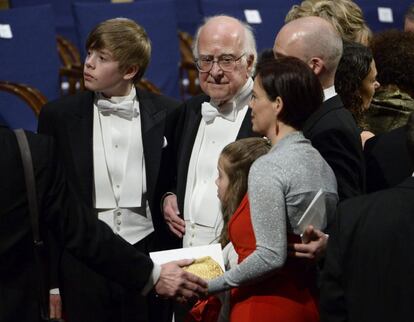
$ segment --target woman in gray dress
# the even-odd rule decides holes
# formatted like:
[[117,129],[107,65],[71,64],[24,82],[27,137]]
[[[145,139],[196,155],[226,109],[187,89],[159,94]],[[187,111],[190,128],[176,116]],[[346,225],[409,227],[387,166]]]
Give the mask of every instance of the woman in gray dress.
[[314,276],[308,266],[303,260],[291,257],[287,258],[287,243],[300,240],[298,222],[303,213],[321,188],[326,194],[326,207],[328,212],[333,212],[337,202],[337,189],[334,173],[319,153],[303,135],[300,130],[308,117],[322,105],[323,91],[317,78],[308,66],[297,58],[286,57],[275,60],[264,61],[258,64],[251,103],[253,130],[269,138],[272,144],[270,152],[256,160],[250,170],[248,182],[248,196],[242,202],[229,224],[229,236],[239,256],[239,264],[215,279],[209,281],[209,292],[214,293],[232,288],[231,309],[230,320],[239,322],[246,321],[282,321],[286,322],[319,321],[314,285]]

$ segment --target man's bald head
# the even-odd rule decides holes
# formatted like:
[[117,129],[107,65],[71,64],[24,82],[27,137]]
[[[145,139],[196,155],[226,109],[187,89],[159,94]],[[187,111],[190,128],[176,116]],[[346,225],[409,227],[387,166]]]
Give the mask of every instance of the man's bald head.
[[306,62],[314,71],[319,78],[324,88],[331,87],[334,83],[334,78],[337,67],[342,54],[342,40],[340,36],[329,22],[319,17],[315,17],[311,16],[297,19],[290,22],[283,26],[276,37],[273,49],[275,56],[294,56]]

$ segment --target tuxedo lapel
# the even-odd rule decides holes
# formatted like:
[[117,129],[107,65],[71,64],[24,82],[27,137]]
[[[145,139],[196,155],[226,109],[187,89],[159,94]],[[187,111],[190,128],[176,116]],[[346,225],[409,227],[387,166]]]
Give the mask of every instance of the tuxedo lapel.
[[248,109],[241,125],[239,132],[237,136],[237,140],[253,136],[258,136],[258,134],[254,133],[252,129],[251,114],[251,110],[249,107]]
[[92,140],[93,134],[93,104],[94,94],[91,92],[86,92],[85,95],[80,96],[79,104],[73,107],[73,113],[68,115],[67,124],[67,134],[66,132],[69,147],[62,147],[70,149],[70,153],[64,155],[70,155],[72,158],[72,162],[76,176],[76,180],[78,181],[81,194],[89,206],[92,204],[93,178],[93,144]]
[[147,186],[147,190],[150,195],[149,198],[151,198],[157,181],[157,177],[159,170],[163,144],[164,146],[164,136],[163,136],[167,114],[166,108],[160,108],[147,93],[136,89],[140,107],[141,127],[146,172]]

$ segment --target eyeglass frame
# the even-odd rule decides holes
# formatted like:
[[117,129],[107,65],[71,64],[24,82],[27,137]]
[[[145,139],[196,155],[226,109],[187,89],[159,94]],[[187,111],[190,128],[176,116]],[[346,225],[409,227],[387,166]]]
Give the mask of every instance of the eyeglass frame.
[[[221,70],[225,72],[230,72],[233,67],[234,69],[235,64],[244,56],[246,55],[246,52],[237,57],[237,58],[230,54],[224,54],[217,58],[214,58],[214,56],[212,55],[201,55],[207,58],[208,57],[213,57],[213,58],[214,59],[210,61],[211,63],[211,67],[207,70],[202,70],[198,64],[199,60],[200,62],[200,57],[195,59],[194,61],[197,69],[198,69],[199,72],[207,73],[211,71],[214,65],[215,62]],[[225,57],[223,56],[228,56],[232,57],[232,64],[234,64],[231,69],[223,69],[223,68],[220,64],[220,58]]]

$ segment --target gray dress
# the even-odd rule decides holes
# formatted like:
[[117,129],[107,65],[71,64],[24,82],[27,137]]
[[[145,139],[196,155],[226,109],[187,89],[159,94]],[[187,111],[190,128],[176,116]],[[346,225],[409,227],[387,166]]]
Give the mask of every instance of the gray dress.
[[254,282],[264,278],[284,265],[287,255],[287,233],[297,233],[296,229],[298,221],[320,188],[327,193],[326,203],[328,214],[335,211],[338,198],[336,180],[333,171],[319,153],[303,135],[302,132],[296,131],[285,136],[266,154],[254,162],[249,173],[248,186],[248,196],[250,204],[251,219],[256,240],[256,250],[247,257],[243,262],[227,271],[220,277],[209,281],[208,286],[210,293],[218,292]]

